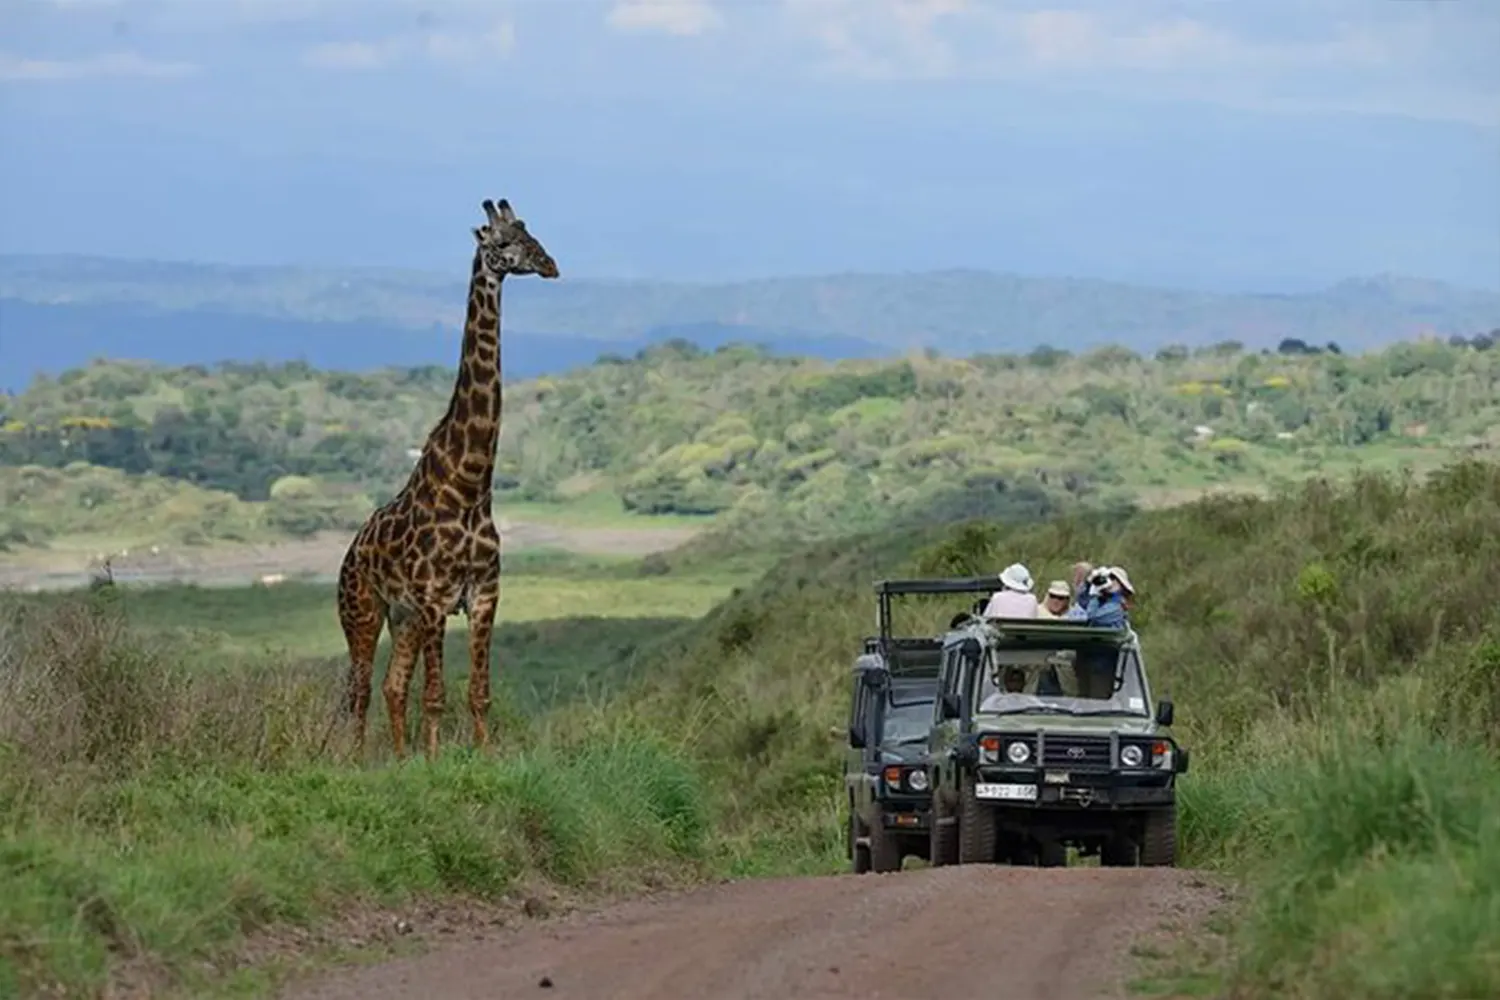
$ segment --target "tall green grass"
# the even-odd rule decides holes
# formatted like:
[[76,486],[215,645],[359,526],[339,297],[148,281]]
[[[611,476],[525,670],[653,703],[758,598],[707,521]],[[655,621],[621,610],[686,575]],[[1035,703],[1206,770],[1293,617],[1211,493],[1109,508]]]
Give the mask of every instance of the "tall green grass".
[[335,727],[340,675],[308,665],[261,663],[253,670],[207,672],[182,666],[170,645],[156,645],[126,625],[110,602],[95,598],[13,608],[0,621],[0,995],[94,996],[123,965],[144,966],[158,985],[181,983],[184,972],[227,953],[245,934],[277,923],[312,924],[356,903],[394,904],[432,895],[501,898],[528,876],[570,885],[633,884],[660,872],[695,873],[705,864],[709,816],[700,776],[678,748],[647,735],[596,725],[573,734],[533,731],[513,715],[501,731],[509,752],[495,760],[457,750],[436,763],[364,768],[341,761]]

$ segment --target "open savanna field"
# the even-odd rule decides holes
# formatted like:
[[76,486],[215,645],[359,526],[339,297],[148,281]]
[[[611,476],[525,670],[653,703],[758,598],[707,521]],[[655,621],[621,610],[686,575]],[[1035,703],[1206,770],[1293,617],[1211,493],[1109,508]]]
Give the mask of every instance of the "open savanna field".
[[1136,615],[1157,690],[1177,702],[1177,736],[1195,755],[1181,786],[1180,861],[1237,886],[1227,902],[1135,950],[1130,989],[1143,996],[1482,998],[1500,991],[1500,614],[1482,596],[1500,548],[1500,468],[1484,462],[1445,466],[1425,481],[1377,474],[1106,517],[1087,511],[1025,523],[982,519],[817,542],[767,568],[691,549],[667,559],[599,559],[551,554],[509,563],[501,616],[495,755],[468,751],[462,656],[450,646],[445,751],[438,761],[389,762],[380,709],[365,760],[351,760],[337,718],[343,675],[330,589],[317,583],[234,589],[170,587],[7,595],[0,613],[0,995],[44,996],[265,994],[289,975],[355,955],[370,956],[581,902],[736,876],[829,875],[845,867],[839,749],[828,733],[846,717],[847,671],[873,616],[869,582],[880,575],[970,574],[1022,559],[1044,580],[1082,556],[1128,567],[1141,592]]

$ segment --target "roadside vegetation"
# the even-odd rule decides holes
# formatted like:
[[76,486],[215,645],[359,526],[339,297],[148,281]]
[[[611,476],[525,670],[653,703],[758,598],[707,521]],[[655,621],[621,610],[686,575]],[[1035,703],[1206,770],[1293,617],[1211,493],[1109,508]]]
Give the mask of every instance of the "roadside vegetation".
[[[827,735],[847,710],[847,664],[872,623],[870,580],[882,574],[964,575],[1024,560],[1039,581],[1062,576],[1077,557],[1126,566],[1142,590],[1134,621],[1142,631],[1156,692],[1176,700],[1179,736],[1195,753],[1181,803],[1183,864],[1220,868],[1244,879],[1252,891],[1234,933],[1232,965],[1191,971],[1200,985],[1246,997],[1474,997],[1500,994],[1500,705],[1500,610],[1481,596],[1500,552],[1500,465],[1473,462],[1451,465],[1426,482],[1364,475],[1345,488],[1310,482],[1270,499],[1223,497],[1140,515],[1122,524],[1077,516],[1030,528],[976,522],[915,537],[885,536],[830,545],[785,563],[661,651],[662,662],[628,698],[649,718],[688,719],[711,785],[724,789],[720,826],[749,871],[777,855],[842,867],[839,745]],[[957,609],[935,602],[913,627],[936,628]]]
[[[1121,347],[946,359],[932,352],[899,359],[832,362],[775,357],[741,344],[706,353],[681,340],[509,387],[496,483],[498,508],[586,509],[616,524],[709,523],[733,548],[825,539],[888,526],[897,518],[938,508],[958,516],[1009,517],[1014,499],[1050,508],[1173,501],[1206,489],[1256,487],[1403,465],[1434,466],[1450,456],[1500,447],[1500,356],[1488,336],[1400,344],[1357,356],[1289,339],[1275,352],[1252,352],[1232,340],[1206,348],[1167,347],[1147,358]],[[109,508],[155,510],[140,522],[146,543],[200,543],[349,529],[400,485],[451,388],[452,370],[436,367],[356,373],[320,371],[299,363],[169,367],[103,361],[34,381],[24,392],[0,399],[0,544],[35,545],[62,536],[101,531]]]
[[[246,647],[208,663],[185,654],[182,604],[119,587],[89,594],[5,599],[0,639],[0,991],[88,996],[108,975],[199,987],[227,969],[247,934],[276,925],[314,925],[354,905],[503,897],[538,879],[589,891],[724,874],[827,872],[844,868],[838,746],[828,733],[845,715],[849,665],[873,618],[870,582],[881,575],[986,573],[1019,558],[1044,582],[1081,557],[1126,566],[1141,590],[1136,618],[1157,694],[1177,701],[1178,736],[1195,754],[1182,790],[1182,863],[1219,868],[1245,881],[1226,963],[1188,970],[1200,986],[1242,997],[1473,997],[1500,994],[1500,611],[1485,597],[1500,550],[1500,466],[1467,461],[1420,481],[1364,474],[1346,485],[1306,482],[1266,498],[1226,496],[1127,517],[1082,513],[1029,525],[978,520],[813,544],[734,592],[700,619],[620,623],[619,657],[589,683],[530,702],[503,683],[496,712],[502,757],[482,762],[455,746],[436,767],[382,763],[384,719],[373,711],[372,762],[352,767],[331,724],[343,673],[341,659]],[[563,621],[510,626],[511,660],[556,670],[611,632],[603,621],[590,634]],[[449,741],[467,743],[458,678],[450,679]],[[933,601],[910,627],[933,627],[956,610]],[[650,579],[668,586],[690,561],[654,563]]]

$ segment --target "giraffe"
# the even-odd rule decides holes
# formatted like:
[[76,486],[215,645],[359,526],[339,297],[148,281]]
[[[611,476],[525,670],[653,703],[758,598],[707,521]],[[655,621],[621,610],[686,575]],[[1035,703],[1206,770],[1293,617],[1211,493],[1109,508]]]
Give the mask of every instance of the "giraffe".
[[556,263],[503,198],[497,203],[484,200],[487,223],[473,231],[477,245],[473,260],[462,349],[455,387],[447,410],[430,433],[407,483],[392,499],[371,514],[346,550],[339,573],[337,606],[350,661],[347,707],[354,717],[356,754],[363,752],[375,654],[383,628],[389,623],[392,647],[383,686],[395,756],[406,755],[406,705],[418,656],[426,667],[422,700],[423,743],[428,760],[437,754],[439,719],[444,708],[443,647],[447,616],[463,611],[468,618],[470,672],[468,694],[475,746],[488,747],[487,713],[490,706],[490,642],[500,588],[500,538],[492,516],[492,474],[501,423],[500,302],[504,276],[533,274],[553,280],[560,274]]

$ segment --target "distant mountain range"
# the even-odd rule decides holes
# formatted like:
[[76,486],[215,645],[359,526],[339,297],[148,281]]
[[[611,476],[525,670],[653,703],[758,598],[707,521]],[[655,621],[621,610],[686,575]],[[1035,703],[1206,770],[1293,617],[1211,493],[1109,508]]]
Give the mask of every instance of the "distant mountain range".
[[[507,285],[505,302],[506,368],[513,377],[528,377],[588,364],[604,353],[628,354],[661,340],[680,336],[709,349],[730,341],[761,342],[776,353],[837,357],[875,356],[930,346],[949,354],[1025,351],[1044,343],[1073,350],[1114,342],[1145,351],[1169,343],[1195,345],[1230,339],[1265,348],[1287,337],[1359,350],[1427,333],[1470,335],[1500,327],[1500,293],[1394,276],[1347,280],[1320,291],[1294,294],[1214,294],[1072,278],[1041,278],[977,271],[955,270],[893,275],[849,274],[777,278],[723,284],[521,279]],[[0,387],[18,388],[38,371],[55,372],[101,356],[185,364],[228,360],[305,360],[321,367],[356,370],[391,365],[452,364],[467,280],[420,272],[229,266],[71,256],[0,255]]]

